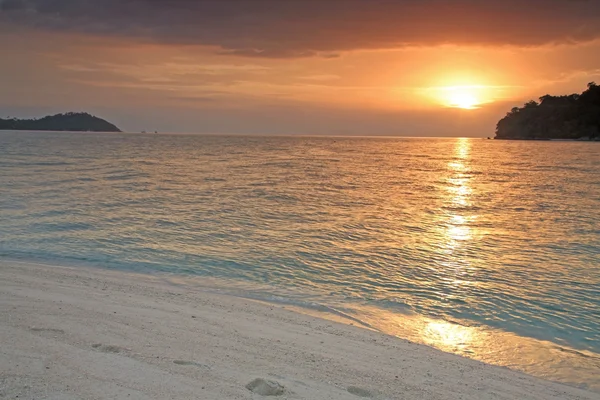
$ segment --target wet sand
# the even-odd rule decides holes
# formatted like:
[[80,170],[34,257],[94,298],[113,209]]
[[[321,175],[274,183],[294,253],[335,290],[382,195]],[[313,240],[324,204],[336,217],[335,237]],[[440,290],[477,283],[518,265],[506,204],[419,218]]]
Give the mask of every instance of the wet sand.
[[56,267],[0,260],[0,398],[45,399],[250,399],[270,398],[293,399],[485,399],[600,399],[598,394],[539,379],[503,368],[488,365],[365,329],[304,315],[278,306],[168,284],[155,277],[84,268]]

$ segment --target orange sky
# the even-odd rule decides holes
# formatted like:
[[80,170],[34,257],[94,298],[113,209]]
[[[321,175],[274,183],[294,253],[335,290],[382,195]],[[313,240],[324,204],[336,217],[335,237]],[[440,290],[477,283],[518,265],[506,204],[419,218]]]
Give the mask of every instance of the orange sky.
[[[165,3],[157,0],[106,0],[95,14],[81,5],[93,6],[97,1],[0,0],[0,47],[3,55],[0,64],[0,113],[21,116],[72,110],[91,111],[130,131],[148,130],[219,133],[408,135],[447,136],[493,136],[496,121],[512,107],[547,93],[558,94],[581,91],[589,81],[600,81],[600,30],[596,31],[600,9],[594,2],[546,0],[546,10],[533,16],[526,13],[543,3],[535,0],[516,2],[509,0],[487,7],[473,1],[374,1],[348,0],[346,8],[339,9],[337,0],[326,1],[311,13],[303,9],[317,3],[290,1],[286,7],[274,7],[273,0],[250,0],[235,12],[209,1],[198,1],[199,7],[180,0]],[[213,12],[205,27],[198,28],[209,11]],[[436,10],[428,13],[424,3]],[[306,6],[294,10],[293,3]],[[124,22],[133,28],[124,31]]]

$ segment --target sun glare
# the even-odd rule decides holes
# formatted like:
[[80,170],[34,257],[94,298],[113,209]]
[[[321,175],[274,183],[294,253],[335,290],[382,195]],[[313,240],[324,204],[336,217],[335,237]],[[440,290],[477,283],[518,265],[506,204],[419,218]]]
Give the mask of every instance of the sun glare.
[[469,86],[456,86],[452,87],[443,88],[444,96],[444,100],[447,106],[455,108],[468,109],[476,109],[481,102],[478,96],[478,88]]
[[492,102],[498,97],[499,88],[482,84],[449,84],[445,82],[438,86],[433,86],[425,89],[424,93],[432,102],[445,107],[466,110],[475,110],[480,108],[485,104]]
[[479,100],[477,98],[475,94],[463,89],[451,90],[448,96],[448,100],[449,106],[458,108],[467,109],[474,109],[479,104]]

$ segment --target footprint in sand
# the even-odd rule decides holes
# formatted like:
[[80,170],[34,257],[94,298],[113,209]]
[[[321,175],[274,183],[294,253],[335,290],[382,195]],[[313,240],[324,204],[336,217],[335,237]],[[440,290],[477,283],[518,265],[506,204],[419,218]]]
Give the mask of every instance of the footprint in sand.
[[194,366],[202,368],[210,369],[211,367],[208,365],[200,363],[194,361],[178,360],[174,360],[173,363],[178,365],[187,366]]
[[358,387],[354,386],[349,386],[347,389],[348,392],[359,397],[367,398],[371,398],[375,396],[374,395],[371,391]]
[[285,393],[285,388],[277,382],[275,381],[266,380],[261,378],[257,378],[252,381],[246,385],[246,388],[254,393],[263,396],[279,396]]
[[64,330],[60,329],[48,328],[44,328],[32,327],[29,329],[33,332],[45,332],[59,334],[63,334],[65,333]]
[[123,348],[118,346],[111,345],[97,344],[93,344],[92,346],[93,348],[106,353],[120,353],[127,350]]

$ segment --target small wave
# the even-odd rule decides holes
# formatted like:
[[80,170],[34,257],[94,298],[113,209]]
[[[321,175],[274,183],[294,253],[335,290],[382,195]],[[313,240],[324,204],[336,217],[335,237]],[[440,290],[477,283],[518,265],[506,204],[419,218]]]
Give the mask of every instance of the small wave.
[[554,348],[559,351],[564,352],[575,355],[581,357],[595,360],[600,361],[600,356],[585,351],[577,350],[560,346],[555,346]]
[[301,300],[268,294],[261,294],[248,292],[250,293],[240,294],[236,296],[239,297],[276,304],[287,305],[309,310],[320,312],[326,314],[330,314],[356,323],[368,329],[377,330],[374,326],[350,314],[330,306],[325,305],[310,301]]
[[32,224],[32,228],[36,230],[50,232],[78,231],[90,230],[94,227],[90,224],[79,222],[66,223],[50,222],[45,223],[36,223]]
[[147,177],[150,175],[143,173],[128,173],[130,174],[111,175],[105,176],[104,179],[110,181],[118,181],[135,179],[140,178]]
[[33,166],[64,166],[73,165],[73,163],[71,163],[63,161],[58,161],[54,162],[50,161],[38,161],[40,162],[22,163],[22,165]]

